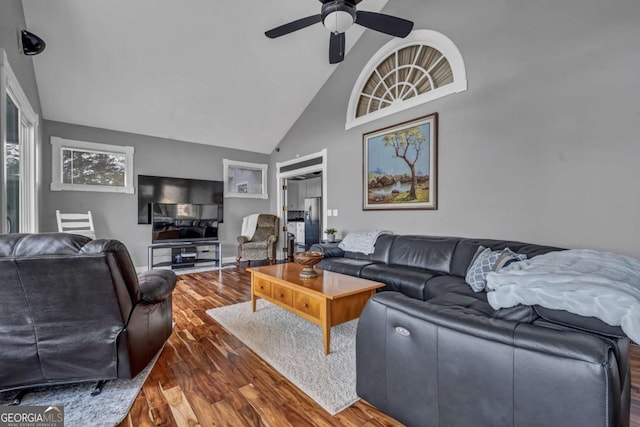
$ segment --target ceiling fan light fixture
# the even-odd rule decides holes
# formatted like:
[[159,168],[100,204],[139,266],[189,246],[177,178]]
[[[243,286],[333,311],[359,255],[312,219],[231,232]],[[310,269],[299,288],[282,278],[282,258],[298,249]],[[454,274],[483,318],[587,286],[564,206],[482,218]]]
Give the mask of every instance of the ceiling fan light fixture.
[[329,13],[323,20],[323,24],[327,29],[333,33],[341,33],[345,32],[353,25],[355,21],[353,16],[349,12],[345,11],[338,11],[340,10]]
[[336,1],[328,2],[323,4],[321,12],[322,22],[325,27],[331,32],[335,34],[343,33],[346,31],[355,23],[357,14],[355,5],[348,3],[343,0],[338,0]]

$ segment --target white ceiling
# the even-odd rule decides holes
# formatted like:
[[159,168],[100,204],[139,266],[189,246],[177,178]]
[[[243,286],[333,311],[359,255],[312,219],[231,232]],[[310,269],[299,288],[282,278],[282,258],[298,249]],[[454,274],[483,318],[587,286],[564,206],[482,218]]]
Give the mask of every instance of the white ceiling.
[[[28,29],[47,42],[47,49],[33,60],[43,113],[45,119],[206,144],[270,153],[276,146],[336,68],[328,63],[329,33],[320,23],[276,40],[265,38],[264,31],[295,19],[319,13],[321,5],[318,0],[190,0],[186,1],[166,0],[22,0]],[[359,10],[380,11],[388,0],[366,0],[359,4]],[[365,29],[356,25],[347,31],[347,53]]]

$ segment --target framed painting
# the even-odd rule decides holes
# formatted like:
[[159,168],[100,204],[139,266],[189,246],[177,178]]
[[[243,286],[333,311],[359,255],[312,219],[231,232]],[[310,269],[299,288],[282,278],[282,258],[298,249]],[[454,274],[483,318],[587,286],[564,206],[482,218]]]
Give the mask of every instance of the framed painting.
[[363,210],[395,210],[418,209],[437,210],[437,130],[438,114],[434,113],[429,115],[371,132],[363,135]]
[[258,198],[267,199],[267,173],[268,165],[235,161],[227,159],[223,159],[224,173],[224,197],[252,198]]

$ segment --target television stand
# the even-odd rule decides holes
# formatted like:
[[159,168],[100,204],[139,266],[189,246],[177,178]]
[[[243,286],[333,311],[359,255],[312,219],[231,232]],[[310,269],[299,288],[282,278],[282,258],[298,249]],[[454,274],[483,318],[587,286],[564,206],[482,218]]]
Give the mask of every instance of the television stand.
[[177,270],[182,268],[211,267],[214,269],[220,269],[222,260],[221,249],[221,244],[219,240],[204,240],[200,241],[164,243],[148,245],[148,270],[161,268]]

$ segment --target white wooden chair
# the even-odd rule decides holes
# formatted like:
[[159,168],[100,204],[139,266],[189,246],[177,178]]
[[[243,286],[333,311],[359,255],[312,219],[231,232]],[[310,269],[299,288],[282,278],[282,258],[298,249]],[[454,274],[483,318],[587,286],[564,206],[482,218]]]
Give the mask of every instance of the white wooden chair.
[[58,228],[58,231],[68,233],[77,234],[89,237],[96,240],[94,225],[91,210],[86,213],[62,213],[58,210],[56,210],[56,216]]

